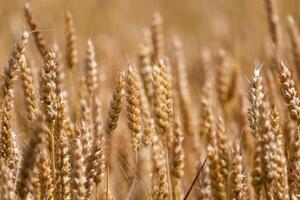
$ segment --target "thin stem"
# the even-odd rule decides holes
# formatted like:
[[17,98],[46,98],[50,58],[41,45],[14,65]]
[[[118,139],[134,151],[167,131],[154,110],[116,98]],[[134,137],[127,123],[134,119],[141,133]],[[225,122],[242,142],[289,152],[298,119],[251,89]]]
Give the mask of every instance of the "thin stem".
[[108,164],[106,168],[107,172],[106,187],[106,200],[109,200],[109,166]]
[[202,171],[207,160],[207,158],[205,158],[205,159],[197,173],[190,187],[183,200],[187,200],[187,199],[191,192],[193,188],[201,173],[201,171]]
[[99,187],[98,183],[96,183],[95,188],[95,192],[96,198],[94,199],[98,200],[99,199],[98,195],[99,197],[99,192],[98,187]]
[[54,121],[52,121],[50,126],[50,130],[51,144],[51,153],[52,167],[52,171],[53,177],[55,180],[56,172],[55,156],[55,148],[54,133]]
[[70,95],[71,97],[70,102],[74,102],[72,106],[72,109],[75,114],[76,119],[80,119],[79,108],[78,109],[79,105],[80,104],[76,104],[77,101],[75,100],[78,98],[76,98],[78,94],[76,94],[76,88],[74,87],[78,87],[76,82],[74,78],[75,74],[75,70],[72,68],[73,69],[69,69],[70,74],[69,72],[68,75],[69,73],[69,78],[71,85],[68,86],[71,87],[69,91],[70,91],[71,95]]
[[170,196],[170,200],[174,200],[173,199],[172,184],[171,181],[170,168],[169,161],[168,150],[166,146],[165,149],[165,153],[166,165],[167,169],[168,183],[169,188],[168,186],[168,188]]

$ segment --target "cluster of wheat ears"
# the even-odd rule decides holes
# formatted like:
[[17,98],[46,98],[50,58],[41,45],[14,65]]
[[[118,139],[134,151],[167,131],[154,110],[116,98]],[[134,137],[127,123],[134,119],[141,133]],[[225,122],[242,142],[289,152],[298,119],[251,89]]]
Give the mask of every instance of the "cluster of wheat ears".
[[[75,26],[71,13],[66,14],[66,49],[63,54],[56,45],[51,45],[44,39],[43,34],[39,29],[29,5],[25,4],[24,13],[30,31],[24,31],[11,52],[1,80],[0,145],[0,200],[32,199],[39,200],[129,199],[178,200],[186,199],[221,200],[231,199],[238,200],[255,199],[278,200],[293,200],[300,199],[300,100],[298,94],[300,71],[300,36],[293,18],[289,16],[287,22],[294,63],[287,67],[282,59],[283,44],[280,23],[273,0],[265,0],[271,38],[274,48],[269,66],[256,66],[248,82],[230,55],[221,50],[216,53],[203,51],[200,66],[205,75],[196,94],[188,75],[181,40],[177,37],[173,37],[172,55],[167,57],[165,45],[162,17],[158,12],[154,13],[151,28],[145,31],[140,46],[137,63],[123,66],[116,76],[110,104],[106,105],[101,101],[102,81],[103,74],[96,59],[95,50],[92,40],[88,40],[86,53],[82,73],[78,73],[80,65],[76,42]],[[39,79],[34,78],[32,65],[26,49],[30,37],[33,38],[43,62],[42,67],[38,68]],[[27,113],[16,118],[16,94],[19,81],[24,99],[22,106]],[[128,126],[118,134],[114,133],[123,120]],[[20,132],[25,132],[25,140],[20,140]],[[248,90],[243,87],[245,81],[248,86]],[[107,106],[107,112],[101,111]]]

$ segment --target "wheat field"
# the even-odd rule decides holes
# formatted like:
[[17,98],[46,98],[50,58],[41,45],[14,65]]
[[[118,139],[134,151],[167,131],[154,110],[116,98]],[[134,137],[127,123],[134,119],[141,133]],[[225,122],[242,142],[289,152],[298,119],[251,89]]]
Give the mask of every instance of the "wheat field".
[[2,1],[0,7],[0,64],[2,68],[0,79],[0,200],[191,200],[300,200],[300,102],[298,89],[300,85],[300,3],[296,0],[210,0],[182,0],[149,1],[145,0],[87,1]]

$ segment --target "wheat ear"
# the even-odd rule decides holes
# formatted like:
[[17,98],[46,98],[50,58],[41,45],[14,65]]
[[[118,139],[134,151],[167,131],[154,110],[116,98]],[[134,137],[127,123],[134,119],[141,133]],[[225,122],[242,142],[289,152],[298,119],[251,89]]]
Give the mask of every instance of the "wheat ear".
[[179,200],[183,198],[182,180],[184,176],[184,171],[185,163],[184,158],[185,160],[185,155],[183,147],[183,144],[184,136],[180,126],[179,120],[177,119],[174,124],[174,141],[172,151],[172,164],[171,164],[173,171],[172,169],[172,174],[174,178],[174,180],[173,195],[175,200]]
[[238,143],[234,143],[232,152],[231,157],[232,160],[231,165],[231,176],[230,174],[231,182],[232,194],[232,198],[238,200],[249,200],[250,194],[249,195],[249,190],[247,182],[247,175],[245,171],[245,167],[243,163],[243,156],[241,152],[240,146]]
[[89,94],[90,95],[94,94],[98,87],[98,73],[97,68],[98,66],[95,57],[95,51],[94,46],[91,40],[88,41],[88,42],[86,54],[85,67],[85,80]]
[[126,86],[126,97],[127,103],[126,105],[128,122],[128,126],[131,132],[132,144],[134,152],[137,153],[137,152],[139,148],[141,137],[141,125],[142,121],[141,114],[141,100],[140,93],[137,81],[137,76],[133,70],[133,69],[130,65],[127,71]]
[[154,58],[153,58],[155,62],[158,62],[159,60],[164,58],[165,50],[164,38],[163,25],[163,20],[159,12],[155,12],[153,15],[151,29],[152,36],[152,40],[153,48]]
[[22,60],[21,61],[21,71],[22,85],[24,93],[26,110],[27,112],[27,116],[28,120],[32,122],[33,121],[35,120],[37,114],[36,95],[34,89],[32,74],[30,66],[28,65],[24,56]]
[[30,28],[33,33],[34,38],[38,49],[42,57],[46,54],[47,50],[48,49],[45,41],[43,36],[39,30],[38,30],[36,22],[33,18],[33,16],[31,8],[29,3],[26,3],[24,7],[24,12],[27,24],[28,24]]
[[25,47],[28,42],[29,34],[29,33],[25,31],[21,36],[21,39],[15,43],[15,45],[11,53],[10,54],[8,62],[8,66],[4,69],[4,84],[2,87],[2,95],[5,96],[8,92],[10,90],[14,88],[15,83],[17,79],[17,73],[20,69],[20,67],[25,51]]
[[72,14],[69,11],[68,13],[67,11],[65,20],[66,22],[66,56],[67,66],[72,69],[73,68],[75,68],[78,62],[78,53],[76,45],[76,36],[73,18]]
[[277,50],[279,50],[281,45],[281,34],[279,18],[276,5],[275,6],[276,0],[265,0],[265,3],[267,15],[269,28],[270,33],[272,41],[275,46]]

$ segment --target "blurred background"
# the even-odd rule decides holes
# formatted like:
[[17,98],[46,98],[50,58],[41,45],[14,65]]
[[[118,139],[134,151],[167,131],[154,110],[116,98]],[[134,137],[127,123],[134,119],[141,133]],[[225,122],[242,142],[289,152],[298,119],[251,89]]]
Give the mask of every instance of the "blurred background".
[[[48,41],[59,43],[62,50],[64,46],[65,12],[70,11],[73,15],[77,31],[79,52],[82,57],[85,50],[87,38],[92,38],[98,51],[104,62],[111,57],[120,56],[120,64],[126,62],[125,49],[132,60],[137,53],[138,43],[142,34],[142,29],[150,25],[153,12],[158,10],[162,14],[165,24],[166,41],[170,48],[172,34],[176,34],[182,39],[189,62],[198,57],[201,48],[224,48],[235,57],[250,64],[256,59],[263,58],[266,46],[266,41],[269,37],[268,32],[264,1],[259,0],[151,0],[40,0],[30,0],[30,4],[39,27]],[[23,4],[28,1],[19,0],[0,0],[0,11],[1,15],[0,24],[0,66],[6,65],[8,55],[15,37],[21,33],[26,25],[23,14]],[[286,14],[290,14],[299,20],[300,0],[280,0],[278,6],[282,25],[286,25]]]

